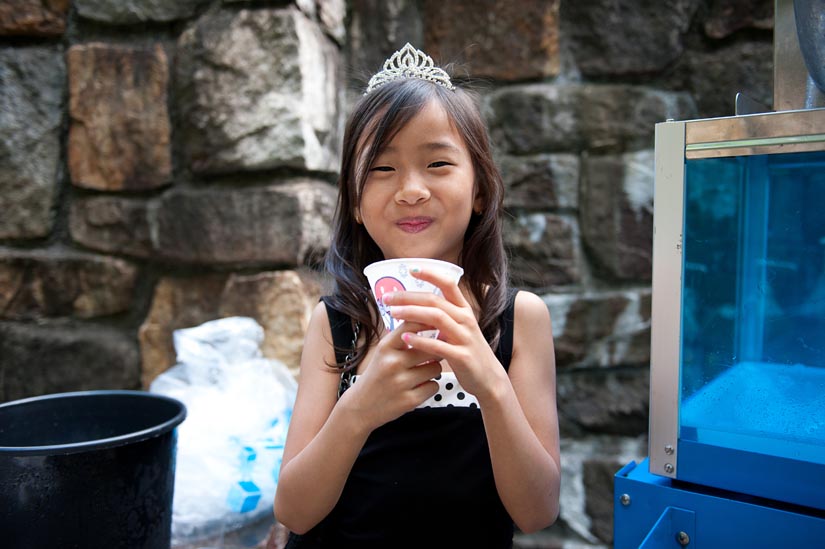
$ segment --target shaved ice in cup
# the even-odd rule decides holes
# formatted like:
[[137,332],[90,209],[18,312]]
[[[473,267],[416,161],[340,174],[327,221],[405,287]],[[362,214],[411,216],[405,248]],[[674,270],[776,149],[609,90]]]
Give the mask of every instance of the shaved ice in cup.
[[[383,295],[398,291],[412,291],[429,292],[441,296],[442,292],[439,288],[430,283],[413,277],[411,273],[413,269],[425,270],[429,272],[436,272],[449,277],[456,282],[460,279],[464,272],[462,268],[449,262],[425,258],[399,258],[372,263],[363,270],[369,282],[381,316],[389,332],[395,329],[404,321],[393,318],[389,313],[388,307],[383,304]],[[438,330],[426,330],[418,333],[423,336],[434,338],[438,337]]]

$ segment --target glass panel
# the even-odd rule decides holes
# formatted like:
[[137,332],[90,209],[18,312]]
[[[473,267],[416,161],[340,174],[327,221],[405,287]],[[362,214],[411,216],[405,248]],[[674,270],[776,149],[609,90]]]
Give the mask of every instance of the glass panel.
[[687,440],[825,464],[825,152],[688,160],[686,164],[681,366],[680,438]]

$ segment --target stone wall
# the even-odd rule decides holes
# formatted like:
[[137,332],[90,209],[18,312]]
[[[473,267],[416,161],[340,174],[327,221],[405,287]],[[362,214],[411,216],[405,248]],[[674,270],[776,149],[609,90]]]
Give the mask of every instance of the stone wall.
[[663,120],[730,115],[736,91],[771,104],[773,2],[726,0],[611,1],[375,0],[6,0],[0,7],[0,401],[69,390],[143,387],[174,362],[171,330],[230,315],[254,316],[266,329],[265,354],[296,368],[308,316],[322,290],[323,277],[315,268],[327,245],[343,121],[349,104],[384,59],[407,41],[424,48],[480,94],[507,189],[506,233],[515,284],[542,294],[554,321],[564,471],[561,519],[545,533],[518,537],[518,547],[601,547],[612,543],[612,474],[628,460],[644,457],[647,427],[654,124]]

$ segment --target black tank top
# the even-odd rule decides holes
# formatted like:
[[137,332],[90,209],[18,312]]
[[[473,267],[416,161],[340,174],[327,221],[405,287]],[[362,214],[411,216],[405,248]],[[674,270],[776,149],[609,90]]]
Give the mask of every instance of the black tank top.
[[[513,524],[498,495],[495,485],[487,440],[480,409],[472,407],[417,408],[371,432],[354,464],[338,502],[326,519],[314,531],[322,536],[321,547],[395,548],[508,548],[512,546]],[[515,290],[508,292],[508,306],[500,317],[501,335],[496,354],[504,368],[508,370],[512,351]],[[352,331],[348,319],[330,307],[325,299],[336,344],[352,340]]]

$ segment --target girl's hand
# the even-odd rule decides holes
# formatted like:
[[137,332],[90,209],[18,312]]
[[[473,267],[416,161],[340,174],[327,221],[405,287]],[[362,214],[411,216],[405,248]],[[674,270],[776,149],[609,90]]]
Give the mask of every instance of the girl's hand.
[[384,296],[384,303],[390,306],[390,314],[395,318],[406,321],[400,327],[405,328],[410,322],[440,330],[438,339],[423,337],[416,334],[421,329],[409,330],[402,336],[405,343],[415,350],[446,359],[463,388],[482,401],[504,383],[508,383],[506,371],[501,366],[481,331],[471,305],[463,295],[456,282],[436,272],[422,270],[412,272],[413,277],[432,283],[442,291],[443,297],[424,292],[396,292]]
[[429,398],[436,394],[439,385],[432,379],[441,373],[440,359],[427,352],[410,348],[404,339],[408,333],[428,328],[413,322],[406,322],[395,330],[387,334],[380,340],[368,365],[363,374],[359,374],[357,380],[342,396],[339,403],[351,408],[364,423],[364,427],[370,431],[390,421],[415,408]]

